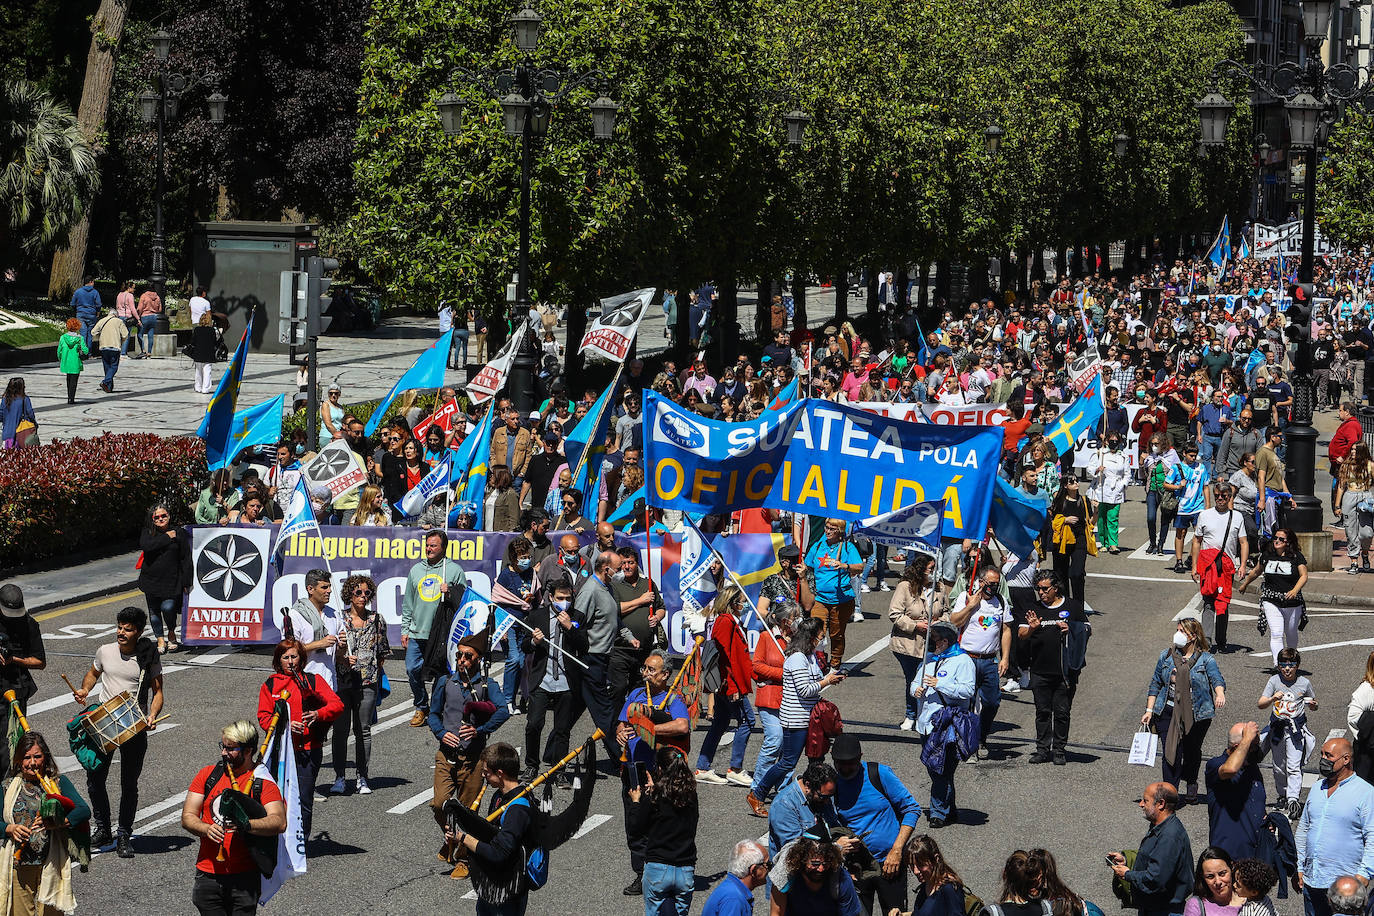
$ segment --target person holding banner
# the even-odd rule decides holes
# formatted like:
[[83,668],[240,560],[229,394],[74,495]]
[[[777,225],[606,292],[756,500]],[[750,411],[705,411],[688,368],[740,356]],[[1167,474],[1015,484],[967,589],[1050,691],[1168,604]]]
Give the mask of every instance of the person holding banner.
[[[287,810],[278,786],[272,780],[254,776],[254,758],[258,740],[257,728],[250,722],[242,719],[224,727],[219,738],[220,761],[203,767],[190,783],[181,811],[181,827],[200,840],[191,900],[200,916],[252,916],[257,910],[263,876],[249,849],[251,841],[245,834],[264,837],[281,836],[287,829]],[[229,789],[248,793],[265,807],[265,815],[251,819],[242,827],[220,818],[220,796]]]
[[856,610],[853,576],[863,569],[863,560],[855,546],[845,538],[846,523],[839,519],[826,519],[824,526],[825,537],[810,546],[804,561],[814,576],[816,601],[812,616],[823,621],[828,633],[831,648],[827,663],[831,670],[837,669],[842,661],[846,645],[845,630]]
[[[568,652],[581,649],[580,642],[584,634],[571,616],[573,589],[571,577],[563,574],[544,587],[543,596],[530,612],[531,630],[520,629],[527,684],[530,690],[525,729],[525,769],[520,778],[527,782],[536,776],[541,758],[539,754],[540,740],[549,710],[553,712],[553,724],[544,747],[542,758],[543,764],[552,765],[566,756],[572,727],[579,711],[571,693],[568,675]],[[566,782],[567,776],[561,772],[552,777],[558,782]]]
[[305,649],[298,640],[288,637],[279,642],[274,651],[272,664],[274,671],[260,687],[257,712],[258,724],[267,729],[273,719],[277,700],[285,699],[291,712],[290,724],[299,777],[301,821],[305,838],[310,838],[316,777],[322,764],[324,739],[330,725],[343,712],[343,704],[326,679],[306,669],[304,665]]
[[402,646],[405,653],[405,666],[415,710],[410,722],[411,727],[423,726],[429,716],[429,700],[423,672],[436,613],[441,604],[449,608],[457,608],[467,587],[466,573],[461,565],[447,558],[448,536],[443,530],[431,530],[424,534],[424,558],[415,564],[408,574],[402,601]]

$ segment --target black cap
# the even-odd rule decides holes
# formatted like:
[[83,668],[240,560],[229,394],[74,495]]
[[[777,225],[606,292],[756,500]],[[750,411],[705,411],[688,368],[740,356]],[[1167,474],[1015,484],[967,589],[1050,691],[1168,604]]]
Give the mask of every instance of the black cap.
[[22,590],[14,584],[7,584],[0,587],[0,613],[7,617],[16,618],[21,618],[27,615]]
[[834,739],[831,752],[832,759],[837,762],[859,760],[862,756],[860,741],[856,734],[842,733]]
[[797,546],[788,544],[779,549],[777,555],[779,559],[786,559],[794,561],[800,559],[800,551]]

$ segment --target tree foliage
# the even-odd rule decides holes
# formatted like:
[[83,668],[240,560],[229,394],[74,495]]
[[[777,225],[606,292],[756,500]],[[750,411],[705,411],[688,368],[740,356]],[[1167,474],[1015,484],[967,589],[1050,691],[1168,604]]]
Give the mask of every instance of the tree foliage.
[[1317,220],[1324,236],[1344,245],[1354,247],[1374,243],[1374,115],[1351,108],[1334,128],[1326,148],[1327,154],[1317,172]]
[[[775,275],[792,268],[826,273],[849,264],[965,258],[1022,244],[1062,244],[1198,230],[1241,205],[1248,181],[1244,106],[1237,113],[1234,143],[1207,159],[1198,159],[1196,100],[1219,59],[1240,52],[1239,20],[1222,0],[1177,7],[1159,0],[871,0],[857,7],[851,0],[660,0],[618,5],[551,0],[540,5],[545,25],[535,60],[605,69],[624,105],[613,143],[596,145],[577,96],[556,113],[548,136],[533,153],[533,294],[578,303],[629,284]],[[466,89],[470,117],[457,138],[443,135],[435,106],[451,70],[512,65],[515,56],[505,23],[513,8],[495,0],[422,0],[405,6],[380,5],[372,11],[363,66],[356,179],[359,206],[343,238],[364,268],[402,298],[423,309],[446,297],[496,312],[516,257],[520,146],[504,136],[497,103]],[[785,146],[781,115],[795,105],[812,117],[802,149]],[[983,131],[994,120],[1007,131],[1000,157],[987,153]],[[1127,157],[1117,159],[1112,140],[1121,131],[1131,139]]]

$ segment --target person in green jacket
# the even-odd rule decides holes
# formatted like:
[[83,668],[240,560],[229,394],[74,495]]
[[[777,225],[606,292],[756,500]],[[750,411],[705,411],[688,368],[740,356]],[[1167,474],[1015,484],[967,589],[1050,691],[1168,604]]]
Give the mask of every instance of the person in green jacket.
[[82,335],[83,326],[81,321],[72,317],[66,321],[66,331],[58,341],[57,349],[60,371],[66,375],[68,403],[74,405],[76,390],[82,368],[82,360],[89,356],[89,349]]
[[413,566],[408,575],[402,603],[402,644],[405,654],[405,667],[412,693],[415,710],[410,723],[414,728],[426,724],[429,710],[429,700],[424,672],[430,634],[438,608],[442,603],[453,609],[459,608],[467,583],[465,571],[457,562],[447,558],[448,536],[443,530],[431,530],[424,534],[424,558]]

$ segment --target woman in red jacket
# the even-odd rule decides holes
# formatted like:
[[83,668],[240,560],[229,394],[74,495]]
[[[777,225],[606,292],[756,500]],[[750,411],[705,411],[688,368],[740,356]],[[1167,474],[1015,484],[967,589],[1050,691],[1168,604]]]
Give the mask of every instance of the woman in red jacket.
[[278,699],[285,699],[290,712],[290,727],[295,751],[302,823],[305,837],[309,839],[312,820],[316,778],[322,762],[323,740],[329,724],[343,711],[343,703],[326,682],[314,674],[303,671],[304,649],[298,640],[287,638],[277,644],[273,658],[274,674],[270,675],[260,689],[257,718],[264,730],[270,728],[274,710]]
[[[797,605],[789,602],[768,602],[771,606],[764,618],[772,630],[775,638],[763,633],[758,637],[752,661],[754,675],[757,685],[755,704],[763,729],[763,741],[756,760],[751,788],[746,800],[754,816],[767,818],[768,810],[764,799],[757,794],[759,781],[778,759],[783,735],[780,714],[784,660],[783,648],[790,638],[800,610]],[[768,601],[766,593],[760,600],[761,604]]]
[[[736,585],[730,584],[724,587],[712,608],[714,619],[709,636],[716,644],[721,676],[721,689],[717,691],[713,717],[700,749],[695,776],[698,782],[724,785],[728,783],[748,787],[752,785],[752,775],[743,770],[744,756],[755,719],[750,700],[753,684],[753,670],[747,636],[740,620],[746,606],[746,597]],[[731,718],[736,721],[729,772],[723,777],[712,769],[712,758]]]

